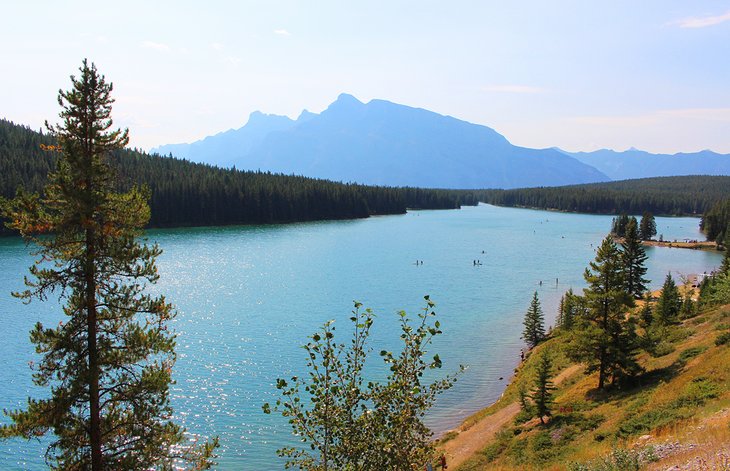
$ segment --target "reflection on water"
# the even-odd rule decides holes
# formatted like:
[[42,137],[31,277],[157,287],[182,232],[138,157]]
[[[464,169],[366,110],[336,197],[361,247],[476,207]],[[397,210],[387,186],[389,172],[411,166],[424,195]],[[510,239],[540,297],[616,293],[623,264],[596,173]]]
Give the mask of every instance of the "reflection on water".
[[[455,371],[459,364],[470,365],[453,389],[444,394],[428,418],[429,426],[438,431],[454,427],[467,415],[498,399],[519,359],[521,320],[534,290],[538,291],[548,323],[552,323],[560,295],[569,288],[581,290],[583,270],[594,256],[594,251],[610,227],[611,217],[501,208],[484,205],[455,211],[427,211],[361,220],[254,227],[206,228],[153,231],[148,235],[165,249],[159,260],[161,279],[155,290],[166,295],[179,311],[174,328],[179,332],[173,401],[177,416],[193,433],[221,436],[220,469],[275,469],[283,467],[274,450],[295,443],[283,418],[262,413],[261,404],[276,401],[275,379],[301,373],[305,361],[300,344],[326,320],[336,319],[339,334],[345,341],[353,299],[377,312],[371,347],[376,351],[397,349],[397,310],[404,309],[415,315],[427,293],[435,302],[444,333],[432,348],[444,361],[443,373]],[[60,316],[55,303],[23,305],[6,293],[20,288],[30,259],[21,241],[0,238],[0,317],[9,335],[0,348],[6,367],[0,386],[1,408],[22,407],[28,394],[43,395],[45,391],[32,389],[27,362],[34,357],[27,333],[36,321],[57,322]],[[718,253],[650,247],[649,274],[653,286],[659,286],[667,272],[689,274],[711,270],[721,262]],[[43,468],[43,443],[15,441],[0,446],[0,469]],[[701,238],[694,218],[657,218],[657,227],[666,239]],[[376,357],[368,373],[375,377],[384,375]]]

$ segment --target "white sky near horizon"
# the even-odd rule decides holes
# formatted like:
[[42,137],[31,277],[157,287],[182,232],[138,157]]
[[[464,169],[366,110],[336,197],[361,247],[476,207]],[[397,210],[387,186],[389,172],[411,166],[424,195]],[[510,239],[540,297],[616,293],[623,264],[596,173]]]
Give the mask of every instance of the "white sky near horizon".
[[133,1],[121,2],[28,0],[3,2],[0,17],[0,117],[38,129],[46,119],[55,123],[59,108],[55,97],[59,88],[67,89],[83,58],[90,59],[115,87],[114,123],[130,129],[131,145],[145,149],[163,144],[194,141],[244,124],[254,110],[297,117],[303,109],[320,112],[345,91],[365,102],[377,98],[426,109],[494,128],[516,145],[539,148],[556,146],[572,151],[635,147],[653,152],[689,152],[707,149],[730,154],[730,1],[685,0],[545,1],[333,1]]

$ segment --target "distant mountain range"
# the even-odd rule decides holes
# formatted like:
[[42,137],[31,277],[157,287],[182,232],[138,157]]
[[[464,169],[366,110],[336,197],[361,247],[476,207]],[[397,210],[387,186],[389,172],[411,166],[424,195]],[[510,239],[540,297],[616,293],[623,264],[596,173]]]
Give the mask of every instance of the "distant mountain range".
[[618,180],[664,176],[699,175],[730,175],[730,154],[720,154],[707,150],[694,153],[660,154],[654,154],[632,148],[626,151],[620,152],[605,149],[592,152],[579,152],[575,153],[563,152],[576,159],[599,170],[613,180]]
[[320,114],[304,111],[295,121],[287,117],[254,112],[244,127],[214,135],[193,143],[164,145],[150,150],[163,155],[169,154],[196,162],[248,170],[259,170],[375,185],[445,188],[510,188],[565,185],[658,175],[707,174],[730,174],[730,156],[708,153],[718,157],[688,158],[647,154],[626,156],[612,151],[573,154],[557,149],[533,149],[515,146],[493,129],[429,111],[375,99],[366,104],[349,95],[343,94]]

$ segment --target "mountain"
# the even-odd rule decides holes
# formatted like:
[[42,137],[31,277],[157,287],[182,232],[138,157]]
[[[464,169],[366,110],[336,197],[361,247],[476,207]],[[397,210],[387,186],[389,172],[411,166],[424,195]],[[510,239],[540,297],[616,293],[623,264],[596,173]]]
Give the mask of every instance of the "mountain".
[[[266,114],[256,111],[251,114],[246,125],[238,129],[233,129],[210,136],[191,144],[175,144],[165,145],[155,148],[153,152],[163,155],[171,154],[176,157],[203,163],[226,167],[230,167],[243,158],[262,142],[267,135],[273,132],[287,130],[294,126],[296,122],[285,116]],[[307,119],[306,110],[301,114],[305,121]]]
[[614,180],[619,180],[661,176],[700,175],[730,175],[730,154],[720,154],[707,150],[694,153],[660,154],[654,154],[632,148],[623,152],[619,152],[604,149],[592,152],[581,152],[573,153],[562,151],[567,155],[596,168]]
[[209,137],[194,143],[158,147],[151,151],[163,154],[168,153],[194,161],[226,166],[234,165],[238,168],[295,174],[340,181],[377,185],[447,188],[508,188],[596,182],[610,180],[603,173],[555,149],[530,149],[512,145],[501,135],[492,129],[428,111],[375,99],[366,104],[349,95],[343,94],[319,115],[305,111],[297,120],[254,112],[244,127]]

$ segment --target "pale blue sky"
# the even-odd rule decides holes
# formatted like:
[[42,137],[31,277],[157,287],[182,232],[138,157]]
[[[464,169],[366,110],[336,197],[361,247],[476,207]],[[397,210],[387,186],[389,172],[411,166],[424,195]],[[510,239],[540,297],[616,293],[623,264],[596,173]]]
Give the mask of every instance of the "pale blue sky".
[[191,141],[244,124],[253,110],[295,117],[305,108],[318,113],[344,91],[364,101],[377,98],[427,109],[492,127],[516,144],[531,147],[558,146],[571,151],[605,148],[624,149],[633,146],[655,152],[695,151],[707,148],[730,154],[730,1],[679,0],[545,1],[256,1],[121,1],[28,1],[3,3],[0,18],[0,116],[38,129],[46,118],[54,122],[58,112],[56,90],[69,87],[69,77],[87,56],[115,84],[115,121],[130,128],[132,144],[146,149],[160,144]]

